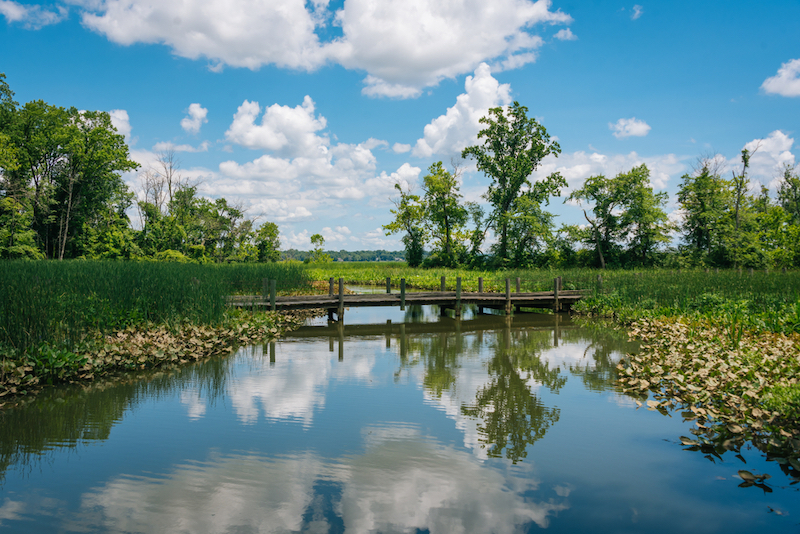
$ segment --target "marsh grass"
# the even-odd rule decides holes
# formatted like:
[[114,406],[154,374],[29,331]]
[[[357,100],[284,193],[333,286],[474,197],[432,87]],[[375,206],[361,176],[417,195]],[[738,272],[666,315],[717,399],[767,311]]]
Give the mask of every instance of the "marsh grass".
[[225,313],[225,296],[236,293],[261,294],[263,279],[277,279],[280,292],[296,291],[309,284],[308,273],[300,263],[207,265],[163,263],[72,261],[5,261],[0,264],[0,352],[22,354],[35,353],[44,357],[47,349],[73,351],[90,332],[106,333],[137,325],[155,324],[174,325],[187,321],[196,324],[215,324],[222,320]]

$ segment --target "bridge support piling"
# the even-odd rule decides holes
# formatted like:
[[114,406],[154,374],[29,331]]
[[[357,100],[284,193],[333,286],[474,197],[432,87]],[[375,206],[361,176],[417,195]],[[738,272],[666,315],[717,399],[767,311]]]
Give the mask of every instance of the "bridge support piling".
[[392,278],[388,277],[386,279],[386,293],[389,294],[391,293],[391,279]]
[[441,292],[445,292],[446,290],[446,278],[445,276],[441,276],[440,285],[440,290]]
[[505,295],[506,299],[505,306],[505,315],[510,316],[512,312],[511,290],[510,279],[506,277],[505,282],[505,289],[506,293]]
[[400,305],[401,311],[405,311],[405,284],[406,286],[405,278],[401,278],[400,287]]
[[276,308],[276,287],[277,281],[273,279],[274,280],[270,280],[270,289],[269,293],[270,303],[270,310],[275,312]]
[[461,277],[457,277],[456,286],[456,294],[455,313],[455,317],[461,317],[461,299],[462,285],[462,281]]
[[343,278],[340,277],[338,287],[338,309],[337,318],[340,323],[343,321],[344,311],[344,305],[343,301],[344,293],[344,285]]
[[480,277],[478,279],[478,293],[483,293],[483,279],[484,278]]

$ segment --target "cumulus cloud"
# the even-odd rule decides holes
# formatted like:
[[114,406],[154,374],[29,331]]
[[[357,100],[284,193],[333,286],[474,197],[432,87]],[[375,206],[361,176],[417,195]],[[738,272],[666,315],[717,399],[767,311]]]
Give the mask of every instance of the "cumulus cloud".
[[671,177],[682,173],[688,170],[685,159],[674,154],[659,155],[644,157],[634,152],[626,154],[607,155],[596,152],[577,151],[572,153],[562,153],[557,159],[553,156],[547,156],[533,175],[536,180],[542,179],[554,172],[560,172],[568,182],[570,188],[580,187],[585,179],[594,175],[614,176],[620,173],[628,172],[631,168],[645,163],[650,171],[650,183],[656,189],[662,189],[666,188]]
[[203,123],[208,123],[207,116],[208,110],[204,108],[198,103],[192,103],[187,110],[188,115],[181,120],[181,126],[187,133],[194,134],[198,134]]
[[18,22],[28,29],[37,30],[45,26],[59,23],[67,17],[68,11],[66,7],[62,6],[55,7],[55,11],[46,9],[38,5],[25,5],[9,0],[0,0],[0,13],[6,18],[9,23]]
[[418,140],[412,152],[415,157],[428,158],[434,154],[448,156],[459,154],[462,149],[477,142],[477,134],[481,128],[479,119],[487,114],[489,108],[511,104],[511,90],[509,84],[501,84],[492,76],[490,66],[483,62],[475,71],[473,76],[467,76],[465,83],[465,93],[458,96],[455,105],[447,109],[446,113],[436,118],[424,128],[424,137]]
[[775,94],[787,97],[796,97],[800,96],[800,59],[793,59],[786,63],[782,64],[776,75],[765,80],[761,87],[767,94]]
[[392,147],[392,151],[397,154],[406,153],[410,151],[411,151],[411,145],[407,144],[395,143]]
[[578,40],[577,35],[576,37],[568,27],[557,32],[554,37],[559,40]]
[[309,96],[305,96],[303,103],[293,108],[276,104],[266,108],[259,125],[255,121],[262,111],[258,102],[245,101],[238,109],[229,128],[225,134],[227,140],[248,148],[267,150],[293,156],[302,155],[309,156],[316,152],[326,153],[329,142],[327,138],[320,137],[317,132],[324,129],[327,123],[324,117],[315,115],[315,104]]
[[348,0],[343,10],[337,12],[337,20],[342,26],[345,39],[331,47],[332,57],[346,67],[366,70],[369,74],[365,80],[364,94],[400,97],[417,96],[422,88],[473,70],[481,62],[493,60],[505,68],[512,68],[535,60],[535,51],[542,45],[543,39],[529,32],[532,26],[542,23],[569,23],[572,17],[559,11],[550,11],[551,1],[500,0],[490,3],[461,0],[445,3],[434,0],[395,0],[377,3],[369,0]]
[[115,109],[108,112],[111,120],[112,125],[116,128],[117,132],[125,137],[126,144],[130,142],[131,128],[129,116],[126,110],[119,109]]
[[[779,129],[770,133],[766,138],[753,140],[745,144],[744,148],[748,150],[751,155],[750,160],[749,174],[751,178],[758,182],[766,184],[773,189],[777,188],[784,169],[786,165],[794,165],[797,160],[791,151],[795,140]],[[741,169],[741,155],[728,161],[729,166],[739,173]]]
[[635,20],[641,17],[644,12],[643,6],[639,5],[634,5],[632,10],[631,19]]
[[383,172],[378,176],[366,180],[365,185],[373,198],[379,198],[382,196],[394,196],[396,193],[395,184],[399,184],[404,191],[411,188],[418,183],[419,176],[421,172],[421,168],[405,163],[397,171],[387,174]]
[[[210,61],[212,70],[221,70],[225,65],[255,69],[267,64],[290,69],[312,70],[331,62],[366,73],[363,91],[365,95],[404,98],[419,96],[423,88],[472,71],[482,62],[491,62],[499,69],[515,68],[535,60],[543,41],[533,30],[537,25],[571,23],[572,17],[558,10],[551,10],[551,0],[496,0],[490,3],[471,0],[455,0],[445,3],[434,0],[348,0],[335,12],[327,1],[283,0],[163,0],[155,4],[149,0],[72,0],[82,8],[82,24],[123,46],[135,43],[165,44],[178,56],[192,59],[205,58]],[[322,43],[317,32],[331,25],[341,28],[341,35]]]
[[171,142],[159,142],[154,145],[153,150],[157,152],[163,152],[167,151],[195,153],[208,151],[210,145],[208,141],[204,141],[197,147],[187,144],[183,144],[177,145]]
[[609,123],[609,127],[613,132],[614,136],[619,139],[633,136],[638,137],[646,136],[652,128],[645,122],[633,117],[629,119],[621,118],[615,123]]

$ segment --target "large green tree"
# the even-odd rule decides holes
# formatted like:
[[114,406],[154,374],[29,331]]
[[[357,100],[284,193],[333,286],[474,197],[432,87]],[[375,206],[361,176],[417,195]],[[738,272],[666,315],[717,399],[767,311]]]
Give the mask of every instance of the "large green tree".
[[424,208],[424,217],[430,234],[437,244],[438,263],[443,265],[454,266],[458,264],[459,257],[466,251],[462,241],[465,226],[468,219],[468,210],[461,203],[457,174],[448,172],[444,169],[441,160],[430,166],[428,175],[423,178],[423,184],[424,196],[422,200]]
[[421,264],[424,256],[424,248],[426,240],[425,219],[425,212],[424,207],[419,196],[414,194],[409,190],[404,191],[400,184],[395,184],[395,189],[400,193],[400,198],[392,201],[396,207],[390,211],[395,217],[392,222],[382,227],[387,236],[397,233],[404,233],[402,238],[405,248],[405,258],[409,266],[416,267]]
[[[566,186],[565,180],[556,172],[543,180],[532,183],[530,177],[547,155],[557,155],[561,152],[558,143],[551,140],[545,128],[536,119],[527,117],[528,109],[515,101],[511,106],[491,108],[488,115],[479,120],[488,127],[478,132],[478,138],[483,140],[483,144],[465,148],[462,152],[462,158],[475,158],[478,169],[491,178],[492,182],[484,196],[493,209],[488,221],[500,240],[496,247],[496,256],[501,264],[509,263],[512,246],[509,229],[515,217],[520,215],[531,216],[536,214],[534,207],[538,207],[552,196],[560,194],[560,188]],[[520,202],[521,197],[526,198],[525,202]]]
[[649,169],[643,164],[610,179],[602,175],[588,177],[581,188],[573,191],[568,200],[591,206],[592,216],[583,208],[584,215],[589,225],[582,237],[585,244],[595,249],[599,266],[604,269],[607,265],[637,264],[645,265],[654,263],[656,248],[669,240],[669,233],[672,227],[663,208],[667,199],[666,193],[655,193],[649,183]]

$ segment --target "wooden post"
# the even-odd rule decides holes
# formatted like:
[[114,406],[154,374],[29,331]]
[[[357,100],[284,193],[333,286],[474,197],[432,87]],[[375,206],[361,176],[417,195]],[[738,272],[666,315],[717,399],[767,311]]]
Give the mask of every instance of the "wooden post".
[[391,293],[391,279],[392,278],[388,277],[386,279],[386,293],[389,294]]
[[479,293],[483,293],[483,279],[484,278],[480,277],[478,279],[478,291]]
[[520,293],[521,291],[521,282],[520,277],[516,277],[516,293]]
[[511,288],[510,279],[506,277],[505,281],[506,299],[505,311],[506,315],[511,315],[512,310],[511,299]]
[[401,278],[400,287],[400,303],[401,311],[405,309],[405,287],[406,285],[405,278]]
[[442,276],[440,282],[440,290],[441,292],[445,292],[446,290],[446,277],[444,276]]
[[269,360],[271,364],[274,364],[276,360],[276,344],[274,341],[269,343]]
[[554,312],[558,313],[560,311],[559,294],[559,283],[560,281],[558,276],[554,280]]
[[268,298],[269,292],[269,281],[267,278],[263,278],[262,281],[262,299],[265,304],[266,304]]
[[276,308],[276,285],[277,281],[273,279],[274,280],[270,280],[270,290],[269,294],[270,302],[270,310],[275,312]]
[[462,281],[461,277],[457,277],[456,290],[456,295],[455,316],[460,318],[461,312],[461,301]]
[[343,278],[340,277],[338,287],[338,307],[337,320],[341,323],[343,319],[344,309],[343,299],[344,293],[344,289]]
[[329,280],[329,296],[332,297],[334,296],[334,279],[332,276]]

